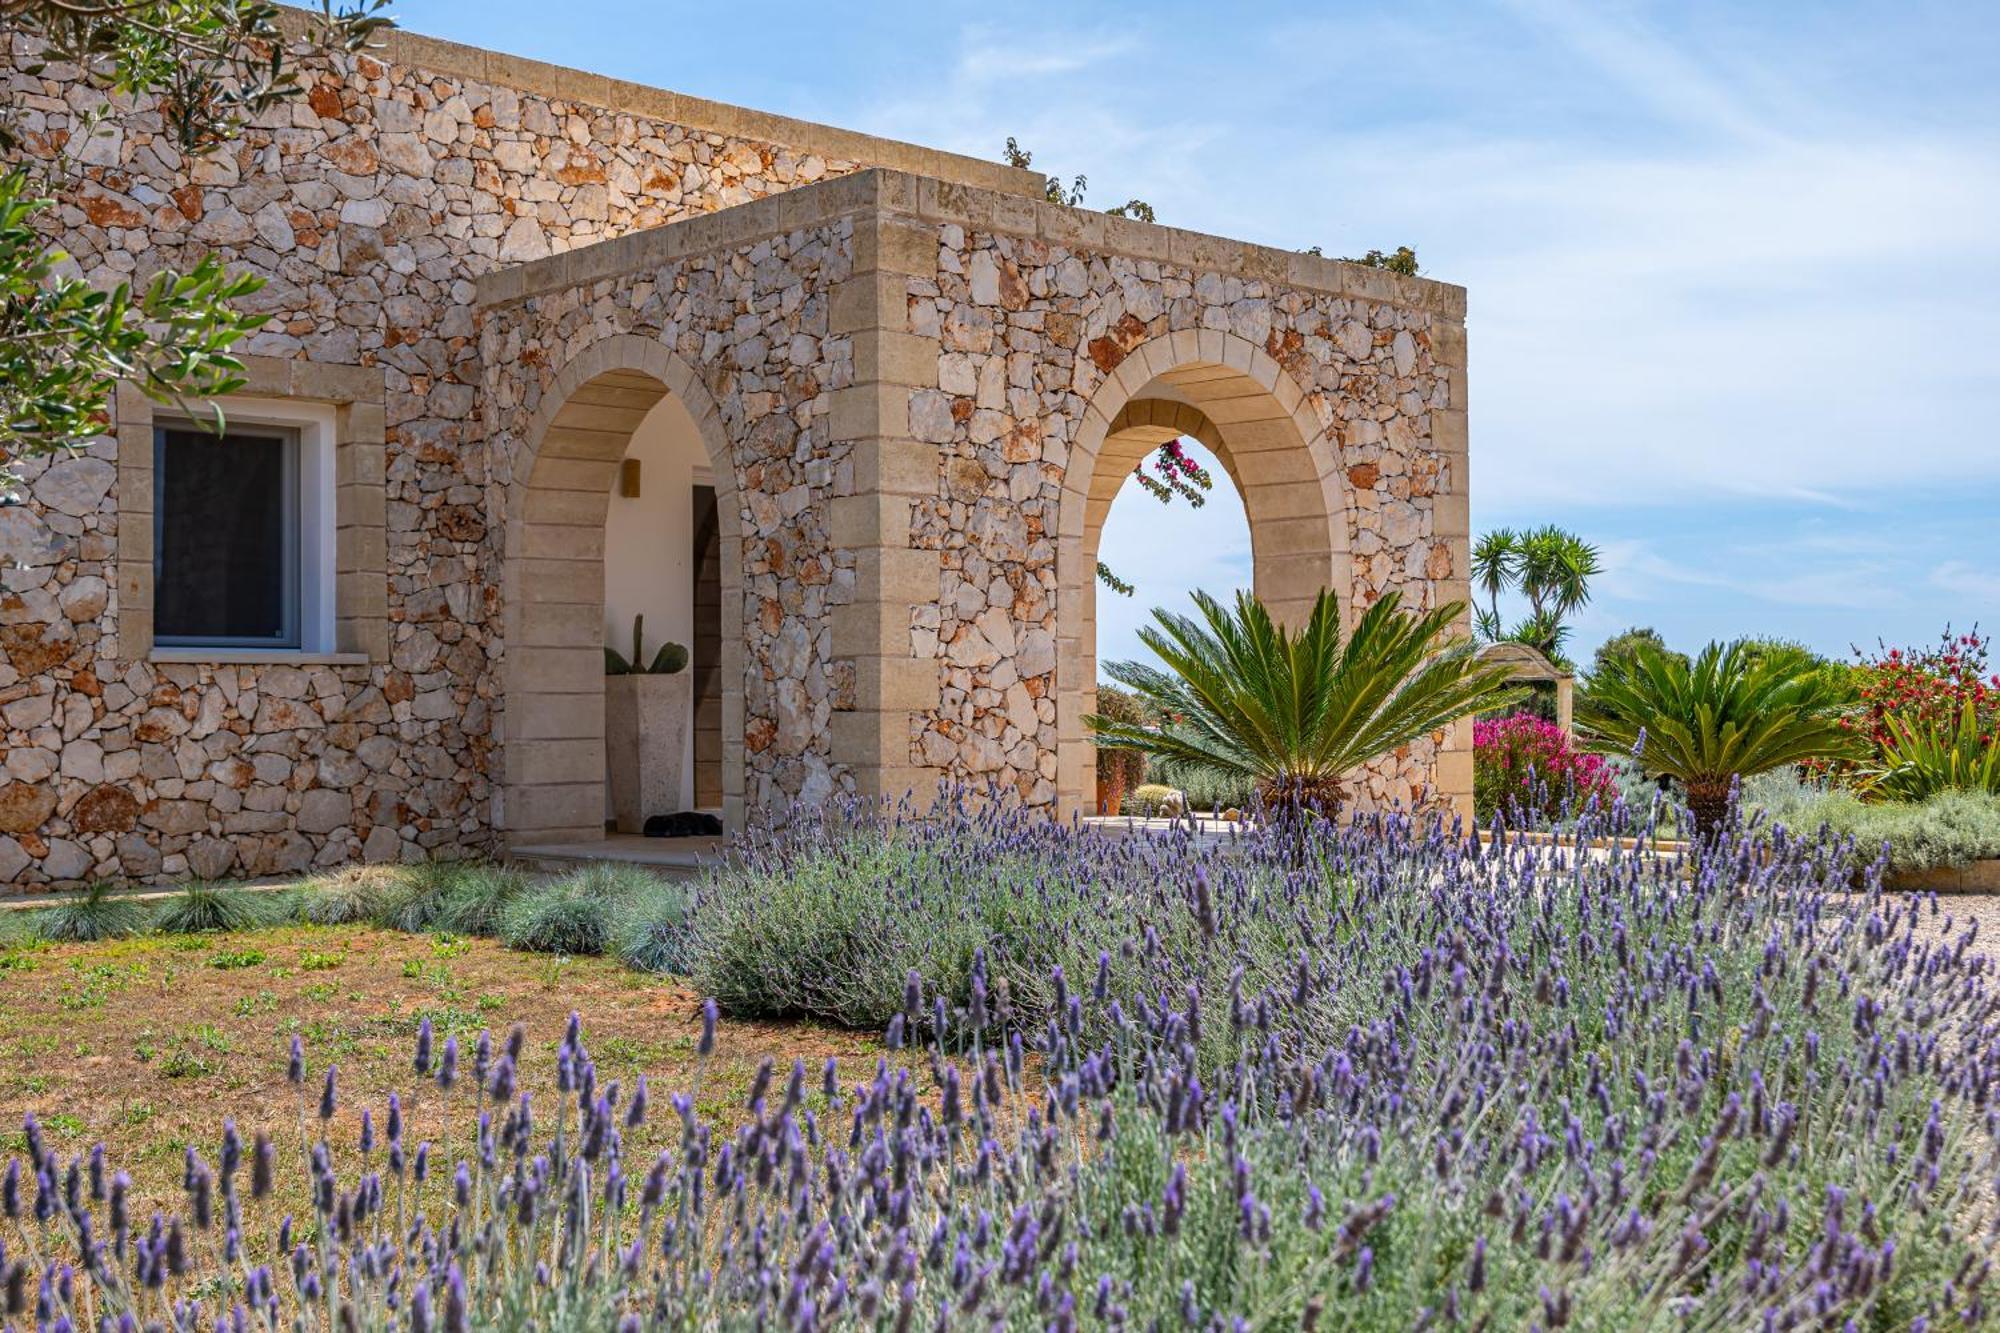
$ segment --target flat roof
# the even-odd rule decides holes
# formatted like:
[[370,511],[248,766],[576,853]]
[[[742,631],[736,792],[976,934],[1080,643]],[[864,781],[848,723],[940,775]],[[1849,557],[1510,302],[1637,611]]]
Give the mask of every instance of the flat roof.
[[[1046,179],[1041,173],[987,160],[743,107],[420,34],[400,27],[384,32],[366,54],[391,65],[468,78],[558,100],[570,101],[710,132],[776,144],[805,153],[947,180],[1031,198],[1043,198]],[[286,25],[305,32],[316,16],[310,11],[288,6],[283,12]]]

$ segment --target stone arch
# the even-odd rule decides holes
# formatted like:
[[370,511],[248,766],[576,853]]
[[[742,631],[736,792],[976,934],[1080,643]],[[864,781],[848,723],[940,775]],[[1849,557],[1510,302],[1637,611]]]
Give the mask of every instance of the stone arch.
[[1094,751],[1081,718],[1093,709],[1096,690],[1096,572],[1098,542],[1111,503],[1130,471],[1152,448],[1179,435],[1193,436],[1217,456],[1242,497],[1252,541],[1254,589],[1282,622],[1301,620],[1322,588],[1334,588],[1345,620],[1352,620],[1353,572],[1349,555],[1347,501],[1336,446],[1291,375],[1261,347],[1219,329],[1164,334],[1134,348],[1103,381],[1085,411],[1066,467],[1058,519],[1058,802],[1062,813],[1089,811],[1094,785]]
[[598,340],[571,359],[554,377],[516,447],[508,498],[502,589],[506,648],[501,736],[505,747],[499,824],[511,844],[592,840],[603,837],[604,716],[603,671],[605,526],[611,491],[634,430],[665,399],[685,411],[703,443],[715,480],[721,556],[721,655],[724,821],[731,829],[742,826],[744,780],[740,501],[732,452],[714,400],[693,370],[655,339],[622,333]]

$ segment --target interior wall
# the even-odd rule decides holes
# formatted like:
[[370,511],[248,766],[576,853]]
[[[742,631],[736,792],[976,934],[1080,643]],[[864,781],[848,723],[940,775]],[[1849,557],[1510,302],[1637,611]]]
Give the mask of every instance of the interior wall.
[[[634,432],[624,458],[639,461],[640,495],[628,498],[614,482],[606,520],[604,643],[629,656],[634,615],[644,614],[645,654],[649,660],[663,642],[676,641],[689,648],[691,670],[696,649],[694,578],[691,556],[694,527],[694,486],[708,483],[708,462],[701,439],[684,409],[670,395],[654,407]],[[693,807],[693,727],[686,728],[685,778],[677,809]]]

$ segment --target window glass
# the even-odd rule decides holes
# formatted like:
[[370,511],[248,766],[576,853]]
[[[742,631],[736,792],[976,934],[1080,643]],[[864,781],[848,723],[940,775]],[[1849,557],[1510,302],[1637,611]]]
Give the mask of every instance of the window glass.
[[299,646],[298,443],[295,435],[269,428],[237,427],[220,436],[196,426],[164,426],[155,431],[155,640],[164,644],[293,647]]

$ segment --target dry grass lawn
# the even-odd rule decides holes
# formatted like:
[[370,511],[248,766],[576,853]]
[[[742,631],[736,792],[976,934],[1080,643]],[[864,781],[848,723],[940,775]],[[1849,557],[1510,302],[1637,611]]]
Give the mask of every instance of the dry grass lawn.
[[[20,1152],[22,1116],[32,1110],[52,1147],[67,1159],[103,1140],[113,1165],[132,1173],[144,1217],[152,1205],[179,1211],[183,1152],[189,1144],[214,1164],[223,1118],[232,1116],[246,1140],[259,1129],[272,1133],[281,1151],[281,1186],[272,1208],[304,1209],[299,1092],[286,1079],[288,1038],[300,1035],[308,1060],[307,1100],[315,1113],[323,1070],[337,1064],[340,1106],[327,1131],[349,1183],[355,1176],[361,1110],[371,1108],[380,1135],[388,1093],[401,1093],[411,1141],[442,1138],[443,1093],[411,1070],[414,1036],[423,1017],[460,1041],[467,1070],[477,1032],[490,1028],[497,1045],[517,1022],[528,1031],[521,1087],[532,1094],[539,1129],[552,1129],[557,1105],[553,1054],[571,1010],[579,1011],[601,1083],[617,1078],[628,1093],[641,1072],[648,1078],[653,1115],[626,1140],[626,1171],[642,1176],[659,1149],[680,1137],[668,1096],[688,1089],[695,1070],[699,996],[680,984],[628,971],[613,960],[514,953],[489,940],[404,934],[364,927],[291,926],[236,934],[146,937],[94,944],[42,945],[0,953],[0,1156]],[[814,1089],[826,1057],[839,1058],[845,1083],[864,1077],[883,1048],[870,1036],[807,1025],[725,1022],[696,1097],[701,1114],[724,1125],[741,1121],[744,1095],[760,1059],[805,1059]],[[462,1074],[448,1138],[453,1157],[467,1153],[475,1111]],[[434,1189],[450,1175],[434,1168]]]

